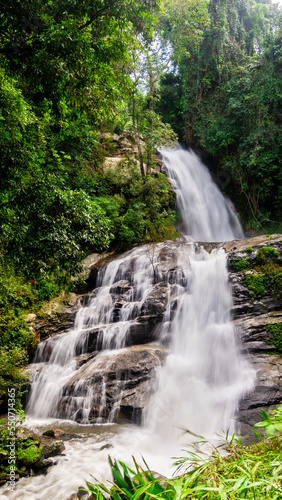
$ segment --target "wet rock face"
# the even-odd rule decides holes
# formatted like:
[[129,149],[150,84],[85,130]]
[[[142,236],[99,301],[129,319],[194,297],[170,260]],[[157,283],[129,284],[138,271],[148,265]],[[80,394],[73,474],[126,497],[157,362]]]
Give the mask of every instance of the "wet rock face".
[[38,316],[34,314],[29,314],[26,319],[27,323],[39,342],[45,338],[63,332],[72,328],[79,306],[79,301],[77,296],[73,293],[72,293],[67,296],[62,295],[54,299],[48,303],[46,305]]
[[[268,261],[276,263],[282,257],[282,237],[266,238],[262,236],[240,242],[229,242],[227,250],[231,249],[228,254],[229,275],[233,293],[233,304],[232,313],[236,329],[241,340],[243,350],[255,369],[257,378],[254,390],[240,402],[238,413],[238,419],[240,423],[240,433],[245,434],[250,433],[252,426],[262,418],[260,413],[261,409],[269,410],[282,403],[282,357],[273,341],[273,333],[268,329],[269,325],[282,324],[282,301],[276,292],[272,293],[266,289],[258,299],[254,292],[245,286],[245,276],[249,273],[253,273],[252,269],[255,264],[258,251],[265,246],[270,246],[277,252]],[[234,264],[247,260],[250,264],[250,270],[240,271],[234,271]]]
[[[74,373],[62,387],[56,415],[61,418],[70,418],[83,423],[111,421],[118,421],[125,418],[135,422],[140,422],[152,390],[152,384],[159,366],[164,362],[171,337],[170,322],[178,308],[179,298],[189,283],[190,276],[187,272],[187,261],[183,264],[182,259],[189,254],[189,243],[185,240],[154,245],[147,245],[147,253],[138,253],[138,249],[133,251],[133,258],[129,259],[130,252],[120,257],[107,256],[108,267],[101,261],[97,270],[97,288],[93,291],[72,298],[69,313],[76,317],[76,325],[79,335],[73,345]],[[258,251],[266,242],[264,238],[240,242],[236,241],[225,244],[202,244],[209,253],[216,247],[226,247],[230,282],[233,293],[232,314],[237,332],[242,342],[242,349],[253,364],[257,372],[257,383],[255,389],[239,404],[238,419],[241,424],[241,432],[249,431],[249,425],[260,419],[260,408],[267,409],[282,401],[282,361],[273,342],[273,334],[267,330],[268,325],[282,323],[281,301],[270,293],[264,293],[258,300],[244,284],[245,273],[234,268],[233,263],[247,259],[254,263]],[[58,340],[64,336],[72,338],[73,324],[67,328],[69,332],[59,333],[65,327],[51,326],[49,331],[52,335],[40,344],[34,378],[40,377],[43,363],[49,361],[58,350]],[[280,241],[278,237],[266,243],[281,253]],[[89,259],[89,266],[94,263]]]
[[[50,329],[51,335],[39,344],[37,351],[37,367],[34,371],[34,382],[28,404],[32,409],[40,402],[37,407],[38,415],[42,416],[41,407],[52,407],[52,416],[71,419],[84,423],[118,421],[124,418],[136,422],[141,421],[143,411],[147,404],[157,369],[166,357],[167,349],[160,341],[159,331],[164,319],[169,320],[176,308],[176,299],[180,291],[184,290],[183,283],[187,282],[182,266],[183,245],[189,249],[189,243],[181,241],[175,243],[167,242],[156,245],[148,245],[142,248],[136,249],[121,256],[110,257],[105,264],[101,263],[97,277],[97,288],[76,298],[77,311],[74,326],[63,333]],[[55,390],[58,383],[60,387],[51,403],[47,405],[42,395],[48,385]],[[59,374],[60,380],[49,380],[53,373],[50,369],[52,363]],[[178,276],[181,286],[173,282]],[[66,370],[68,377],[63,377]]]
[[165,347],[152,343],[145,346],[134,346],[122,349],[113,354],[106,351],[82,365],[79,369],[63,388],[63,394],[58,407],[58,416],[62,418],[70,418],[80,422],[85,418],[87,409],[87,418],[90,423],[99,420],[103,421],[107,420],[112,421],[119,420],[123,418],[140,423],[142,412],[148,402],[152,389],[151,381],[155,377],[156,371],[164,361],[167,351]]

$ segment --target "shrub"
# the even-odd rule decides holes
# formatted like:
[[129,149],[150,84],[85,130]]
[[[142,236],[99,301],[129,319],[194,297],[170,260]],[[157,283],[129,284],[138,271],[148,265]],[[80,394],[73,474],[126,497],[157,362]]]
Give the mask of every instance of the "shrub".
[[21,371],[22,366],[27,363],[27,355],[26,350],[16,346],[12,346],[8,350],[3,347],[0,348],[0,396],[6,393],[7,389],[13,387],[19,387],[24,381],[25,383],[26,378]]
[[272,258],[279,257],[279,252],[275,250],[276,249],[270,246],[264,246],[266,247],[261,247],[258,251],[256,255],[256,264],[258,265],[262,265],[266,263],[269,258]]
[[[6,234],[6,247],[14,261],[19,263],[25,269],[39,274],[42,270],[63,269],[71,271],[87,252],[94,251],[101,251],[107,248],[113,236],[110,229],[111,224],[105,213],[96,201],[92,200],[84,191],[74,191],[60,188],[51,184],[52,176],[34,180],[30,186],[30,190],[25,200],[24,210],[15,209],[14,218],[16,225],[7,227]],[[18,223],[21,229],[18,233]]]
[[244,281],[244,285],[250,290],[254,292],[254,296],[258,298],[259,298],[263,295],[265,291],[264,278],[263,274],[259,273],[255,274],[247,274],[245,277]]

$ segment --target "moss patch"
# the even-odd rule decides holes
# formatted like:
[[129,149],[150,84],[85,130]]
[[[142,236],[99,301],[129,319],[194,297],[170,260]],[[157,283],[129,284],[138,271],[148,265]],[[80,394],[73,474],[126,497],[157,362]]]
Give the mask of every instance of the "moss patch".
[[244,280],[244,284],[248,289],[253,291],[256,298],[260,298],[263,294],[267,292],[272,294],[276,299],[282,299],[282,267],[281,265],[270,262],[262,266],[255,266],[253,274],[247,274]]
[[249,290],[253,291],[256,298],[261,298],[265,291],[264,278],[263,274],[259,273],[250,274],[246,275],[244,280],[244,284]]
[[37,444],[31,444],[26,448],[19,448],[17,455],[17,460],[25,465],[29,466],[33,464],[39,460],[40,458],[43,447],[38,447]]
[[250,263],[248,258],[246,259],[242,259],[238,261],[235,261],[231,263],[232,268],[236,271],[239,272],[246,270],[250,268]]
[[246,254],[246,257],[236,261],[231,262],[232,269],[239,272],[251,271],[246,273],[244,280],[244,285],[254,293],[254,298],[261,298],[266,293],[273,295],[275,299],[282,300],[282,259],[280,256],[280,249],[271,245],[261,247],[257,252],[255,257],[250,255],[253,251],[253,247],[249,247],[245,250]]
[[268,246],[264,246],[259,249],[256,255],[256,263],[257,265],[261,265],[265,264],[268,260],[279,257],[279,253],[274,247]]
[[268,325],[266,329],[269,332],[273,335],[273,342],[272,342],[280,353],[282,353],[282,323],[278,323],[276,324]]

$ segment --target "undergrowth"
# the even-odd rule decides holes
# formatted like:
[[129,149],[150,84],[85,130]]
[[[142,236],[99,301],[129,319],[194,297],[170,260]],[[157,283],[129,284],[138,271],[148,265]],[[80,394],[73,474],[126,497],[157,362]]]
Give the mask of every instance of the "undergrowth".
[[[40,458],[43,447],[40,446],[40,442],[35,435],[33,437],[26,435],[22,431],[22,427],[25,421],[25,416],[23,410],[17,409],[13,414],[13,419],[5,423],[5,419],[0,419],[0,484],[5,483],[6,480],[9,480],[9,474],[12,469],[19,478],[28,475],[27,469],[30,469]],[[11,448],[14,450],[11,456],[10,448],[13,443],[15,445]]]
[[42,307],[44,300],[49,300],[60,293],[61,290],[69,291],[76,285],[65,275],[61,280],[57,277],[50,275],[29,278],[19,271],[17,273],[12,263],[0,257],[0,397],[6,394],[8,388],[12,387],[17,388],[25,381],[25,377],[21,371],[21,367],[27,364],[32,357],[36,344],[36,340],[26,321],[27,313],[36,312]]
[[86,483],[95,500],[103,500],[107,498],[114,500],[147,500],[156,499],[179,500],[185,499],[202,500],[236,500],[240,498],[258,500],[281,499],[282,492],[282,405],[275,410],[269,413],[262,410],[263,421],[258,423],[256,427],[265,428],[267,439],[256,432],[259,443],[254,443],[250,446],[244,446],[241,439],[232,439],[227,448],[228,454],[224,458],[216,448],[208,459],[204,460],[202,456],[189,452],[187,456],[176,461],[177,472],[184,469],[181,476],[170,479],[162,477],[157,479],[144,460],[146,469],[142,468],[134,461],[136,470],[132,470],[122,462],[113,461],[110,457],[109,459],[113,477],[113,487],[108,487],[103,484]]
[[267,263],[259,266],[254,266],[254,272],[246,275],[244,280],[244,284],[246,287],[254,292],[254,297],[258,298],[262,297],[264,293],[268,292],[272,294],[275,298],[280,299],[282,298],[282,266],[276,263],[272,262]]

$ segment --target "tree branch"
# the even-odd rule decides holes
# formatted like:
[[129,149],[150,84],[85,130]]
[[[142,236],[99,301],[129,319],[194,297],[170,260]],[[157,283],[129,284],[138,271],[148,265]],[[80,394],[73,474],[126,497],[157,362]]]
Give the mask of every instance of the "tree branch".
[[110,0],[104,7],[100,9],[92,15],[90,17],[88,21],[84,24],[78,27],[80,28],[77,29],[82,30],[90,26],[94,21],[100,17],[108,10],[112,7],[113,7],[115,2],[114,0]]

